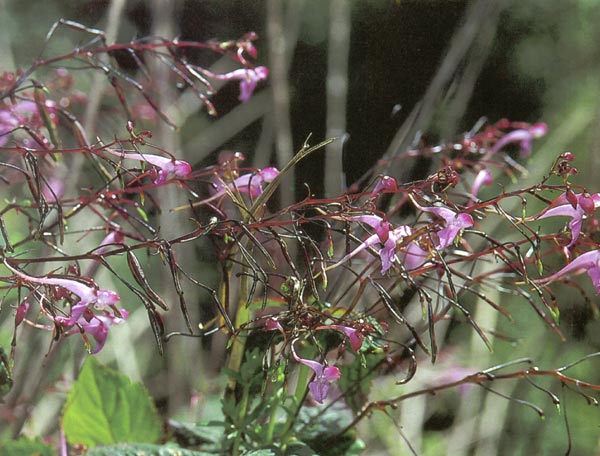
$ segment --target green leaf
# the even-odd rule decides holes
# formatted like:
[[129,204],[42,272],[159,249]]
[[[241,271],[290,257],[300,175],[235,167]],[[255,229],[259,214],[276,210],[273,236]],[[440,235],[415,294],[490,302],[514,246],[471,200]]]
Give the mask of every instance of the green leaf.
[[340,389],[346,393],[345,396],[347,404],[356,412],[360,411],[367,401],[373,379],[377,376],[377,371],[375,368],[381,361],[384,357],[384,353],[371,352],[356,357],[352,363],[340,367],[341,377],[338,382]]
[[95,448],[86,453],[86,456],[208,456],[214,454],[205,452],[184,449],[177,446],[167,445],[165,446],[149,444],[118,444],[120,445],[103,446]]
[[140,384],[134,383],[126,376],[103,366],[93,358],[89,357],[84,364],[79,377],[69,393],[63,411],[62,423],[67,441],[71,444],[82,444],[92,447],[99,445],[106,445],[123,442],[154,443],[161,437],[161,422],[148,391]]
[[226,422],[215,421],[195,424],[191,423],[187,423],[169,419],[167,423],[170,436],[169,439],[184,447],[197,447],[201,446],[204,450],[218,450],[224,438]]
[[308,408],[304,406],[300,411],[296,425],[299,440],[303,441],[320,456],[340,456],[359,455],[365,448],[364,442],[357,438],[355,428],[340,434],[352,421],[353,415],[346,405],[339,401],[329,406]]
[[0,454],[15,456],[55,456],[57,453],[53,447],[42,442],[40,438],[33,440],[23,437],[15,441],[10,441],[0,446]]

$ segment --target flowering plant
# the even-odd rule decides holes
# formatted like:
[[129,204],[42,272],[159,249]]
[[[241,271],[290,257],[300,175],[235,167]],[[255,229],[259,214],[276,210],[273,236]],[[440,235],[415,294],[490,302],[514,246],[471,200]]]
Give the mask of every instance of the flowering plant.
[[[77,343],[65,337],[79,333],[89,354],[101,354],[138,314],[147,317],[159,352],[168,359],[171,339],[186,337],[214,342],[215,368],[227,377],[219,419],[195,425],[165,419],[163,432],[159,415],[147,395],[93,361],[87,362],[62,411],[60,447],[65,452],[126,442],[149,445],[172,440],[184,449],[235,454],[358,454],[365,447],[356,430],[376,410],[388,413],[407,399],[467,385],[486,387],[499,380],[547,378],[571,388],[588,400],[600,386],[568,374],[574,363],[548,369],[517,369],[516,363],[472,370],[456,366],[443,372],[437,384],[381,396],[374,384],[391,377],[397,386],[411,382],[423,366],[449,355],[440,336],[449,322],[469,327],[491,351],[495,332],[478,323],[475,310],[483,306],[511,320],[509,305],[487,294],[491,289],[527,304],[559,338],[565,338],[559,325],[560,307],[554,295],[562,284],[582,294],[597,313],[589,294],[590,285],[600,294],[600,258],[595,215],[600,197],[575,184],[574,154],[561,153],[542,181],[525,188],[494,192],[494,185],[519,168],[505,149],[517,145],[524,160],[549,128],[544,124],[512,123],[504,120],[437,145],[422,145],[381,160],[367,176],[342,194],[324,198],[311,193],[283,208],[275,199],[291,169],[335,140],[331,138],[312,146],[307,141],[288,163],[245,167],[243,154],[229,154],[218,165],[200,166],[152,142],[152,132],[137,128],[128,105],[141,102],[156,113],[156,122],[173,123],[149,89],[104,60],[122,48],[137,56],[141,67],[153,59],[166,64],[175,80],[191,91],[210,114],[216,114],[211,80],[240,81],[239,101],[248,102],[270,74],[265,66],[254,66],[256,34],[247,34],[238,40],[224,43],[145,39],[110,46],[96,42],[60,56],[41,58],[27,71],[5,75],[0,96],[1,180],[10,186],[11,197],[0,211],[4,300],[11,303],[0,310],[15,317],[11,351],[1,353],[0,389],[14,414],[26,395],[19,387],[8,394],[24,341],[35,330],[49,331],[48,360]],[[76,60],[84,54],[90,68],[108,74],[123,114],[124,134],[90,141],[76,114],[53,99],[66,84],[29,82],[34,70]],[[184,244],[209,246],[219,276],[216,285],[204,279],[209,274],[187,263]],[[192,49],[216,52],[242,68],[219,74],[189,62],[185,53]],[[420,181],[402,182],[393,177],[395,166],[418,157],[430,159],[435,171]],[[126,433],[120,425],[140,417],[118,415],[125,396],[130,412],[141,402],[149,421],[136,424],[149,433]],[[540,230],[541,220],[567,216],[567,230]],[[79,165],[85,180],[73,186],[63,174]],[[83,433],[77,423],[102,423],[107,427]],[[70,77],[68,70],[51,71],[51,82]],[[189,204],[174,203],[166,194],[182,196]],[[130,347],[118,346],[114,349],[123,359]],[[526,197],[544,206],[532,211]],[[96,33],[65,20],[62,25]],[[592,284],[575,277],[586,271]],[[202,301],[202,313],[189,309]],[[127,95],[121,83],[137,90]],[[197,439],[183,438],[183,428]],[[556,394],[541,387],[558,404]],[[501,236],[490,224],[504,228]],[[24,420],[16,420],[16,434]]]

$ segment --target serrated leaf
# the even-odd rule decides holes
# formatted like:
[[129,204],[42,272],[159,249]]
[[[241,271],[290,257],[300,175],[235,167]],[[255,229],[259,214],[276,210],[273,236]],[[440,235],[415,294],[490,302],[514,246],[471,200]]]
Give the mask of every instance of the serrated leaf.
[[17,440],[7,442],[0,447],[0,454],[15,456],[53,456],[57,455],[57,451],[53,447],[42,442],[40,438],[33,440],[23,437]]
[[153,402],[146,389],[140,383],[134,383],[126,376],[103,366],[93,358],[89,357],[84,364],[79,377],[69,393],[63,411],[62,424],[67,441],[71,444],[83,444],[89,447],[125,442],[136,443],[155,443],[161,436],[161,421],[154,406]]
[[103,446],[95,448],[86,453],[86,456],[208,456],[214,454],[205,452],[184,449],[177,446],[168,445],[164,446],[151,444],[118,444],[120,445]]

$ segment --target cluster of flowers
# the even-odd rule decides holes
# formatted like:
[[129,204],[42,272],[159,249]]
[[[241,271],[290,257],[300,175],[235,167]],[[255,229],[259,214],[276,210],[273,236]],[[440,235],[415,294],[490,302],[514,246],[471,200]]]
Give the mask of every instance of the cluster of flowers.
[[[92,281],[88,278],[85,282],[79,278],[39,277],[30,276],[15,268],[5,261],[5,265],[15,276],[15,281],[35,291],[40,300],[47,299],[47,294],[39,290],[40,286],[51,288],[50,295],[56,298],[62,297],[69,298],[72,294],[76,299],[72,302],[70,316],[60,316],[48,313],[42,305],[41,310],[54,322],[55,327],[61,334],[68,335],[81,333],[89,347],[88,334],[96,341],[95,347],[89,349],[92,354],[99,352],[105,344],[110,326],[122,323],[128,317],[128,312],[124,309],[119,309],[115,306],[120,300],[119,294],[111,290],[101,289]],[[17,312],[17,325],[22,322],[29,308],[29,301],[25,300],[21,303]]]

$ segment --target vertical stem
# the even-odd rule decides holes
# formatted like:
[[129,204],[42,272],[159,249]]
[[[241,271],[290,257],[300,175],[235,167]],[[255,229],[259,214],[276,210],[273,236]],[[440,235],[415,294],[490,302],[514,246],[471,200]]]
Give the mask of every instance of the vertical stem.
[[[248,274],[242,274],[240,278],[240,286],[239,297],[234,326],[236,327],[237,333],[232,335],[233,339],[232,343],[231,354],[226,368],[238,373],[243,360],[245,348],[246,337],[242,335],[240,328],[243,328],[250,318],[250,311],[247,306],[247,300],[249,289],[248,278]],[[235,379],[231,379],[229,383],[229,389],[232,394],[236,384]]]
[[[350,15],[351,9],[349,0],[330,0],[330,24],[328,48],[328,71],[326,84],[327,90],[327,137],[340,137],[346,133],[346,109],[348,85],[348,67],[350,36]],[[325,158],[325,179],[324,183],[325,197],[333,197],[338,195],[345,189],[342,156],[344,141],[337,141],[327,146]]]
[[[84,129],[88,134],[89,137],[95,137],[96,129],[96,122],[101,101],[103,97],[103,93],[106,86],[106,75],[97,71],[93,77],[91,88],[84,116]],[[126,2],[125,0],[112,0],[109,7],[107,21],[105,36],[107,44],[112,44],[115,42]]]
[[[290,100],[287,64],[288,47],[283,24],[283,0],[267,0],[267,31],[269,39],[269,53],[271,81],[273,97],[276,149],[277,161],[280,167],[289,162],[292,158],[293,145],[289,110]],[[293,203],[294,197],[295,170],[290,170],[279,187],[281,192],[281,205],[286,208]]]
[[243,390],[243,395],[239,405],[237,420],[237,427],[238,427],[235,439],[232,450],[232,455],[236,456],[240,454],[240,446],[243,434],[242,429],[242,424],[245,420],[246,415],[248,406],[249,394],[249,385],[244,385]]

